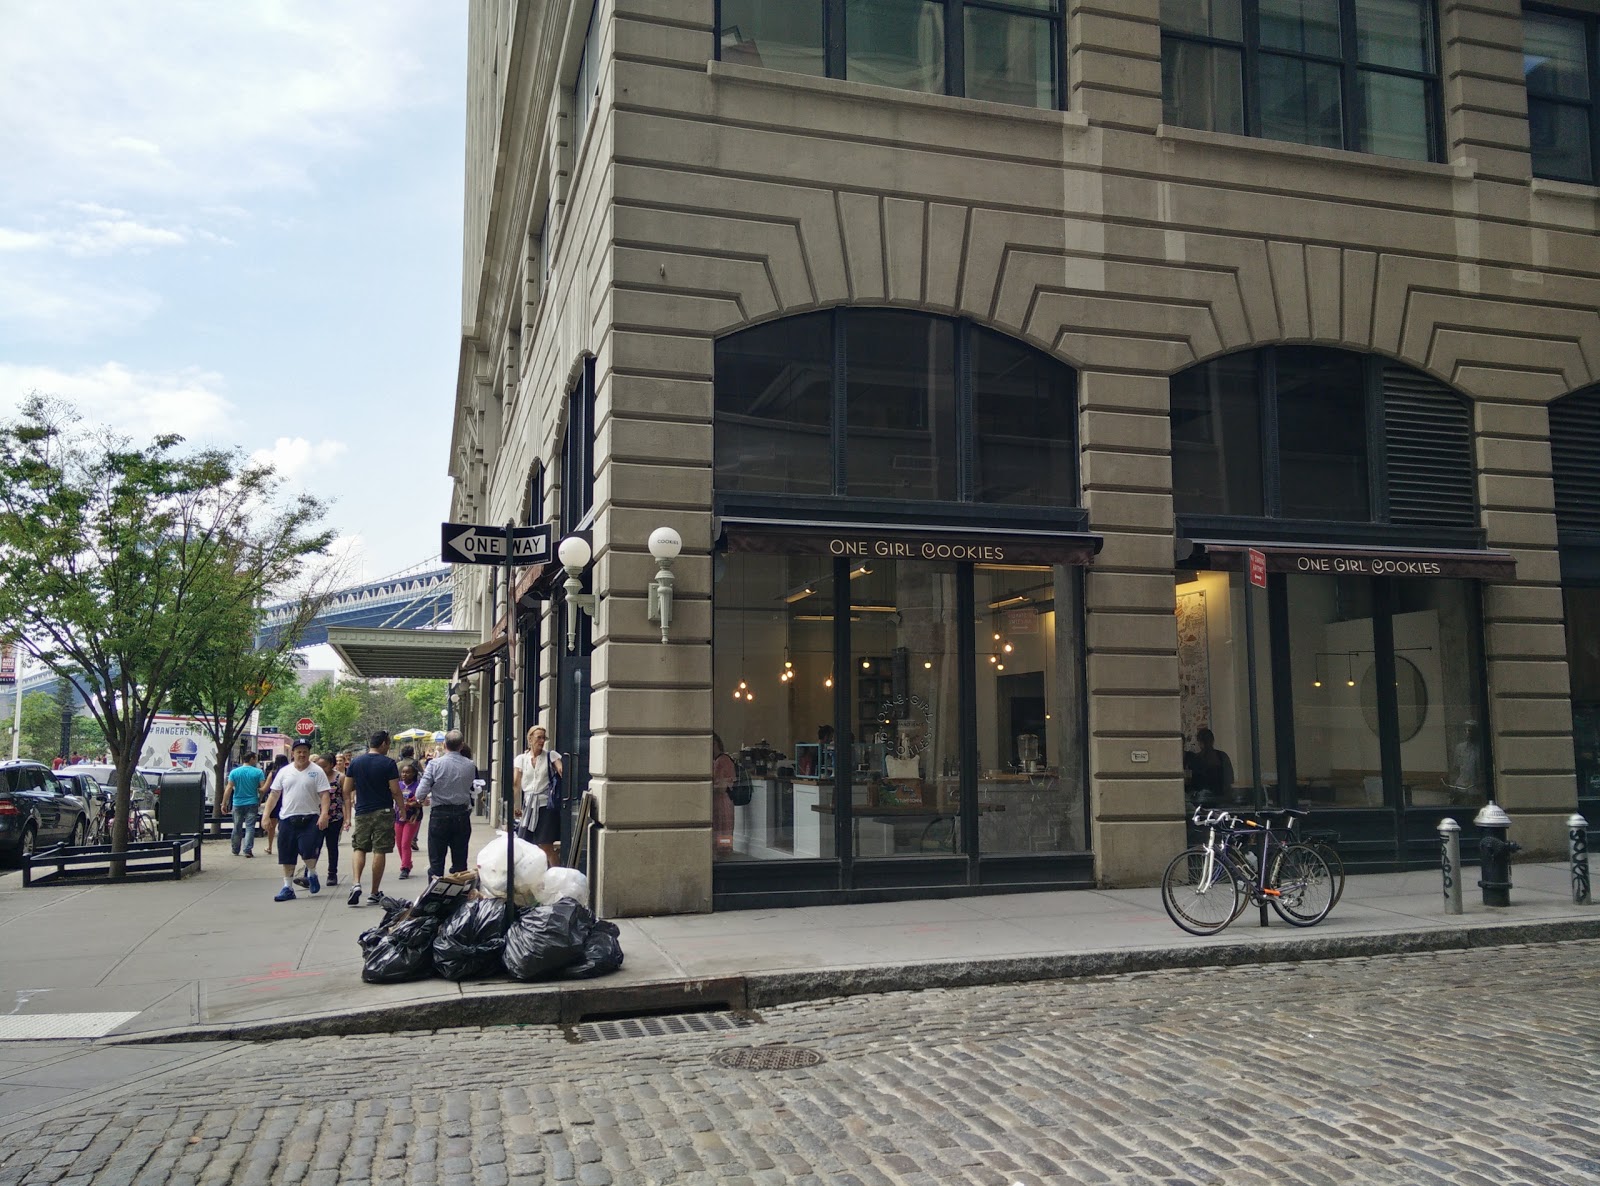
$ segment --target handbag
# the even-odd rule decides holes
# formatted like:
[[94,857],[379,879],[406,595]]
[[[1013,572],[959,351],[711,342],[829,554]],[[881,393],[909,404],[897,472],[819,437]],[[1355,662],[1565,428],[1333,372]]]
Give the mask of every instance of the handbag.
[[744,770],[740,769],[736,780],[727,787],[727,793],[734,806],[739,807],[746,806],[751,802],[754,792],[753,784]]

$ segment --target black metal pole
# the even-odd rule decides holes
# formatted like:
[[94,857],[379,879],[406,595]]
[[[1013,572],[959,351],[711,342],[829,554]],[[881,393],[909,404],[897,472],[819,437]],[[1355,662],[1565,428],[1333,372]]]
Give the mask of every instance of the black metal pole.
[[507,933],[516,916],[514,894],[515,824],[513,817],[512,741],[513,679],[515,648],[515,615],[512,597],[513,587],[514,524],[508,521],[504,529],[505,553],[503,571],[507,642],[502,668],[500,725],[500,774],[502,785],[503,811],[507,835],[506,903],[504,923]]
[[[1263,805],[1264,793],[1260,771],[1259,711],[1256,659],[1255,588],[1249,578],[1248,565],[1244,587],[1247,690],[1250,734],[1250,751],[1255,805],[1258,811]],[[1260,927],[1268,926],[1267,904],[1264,897],[1260,904]],[[1264,867],[1269,855],[1267,843],[1264,838],[1260,858]]]

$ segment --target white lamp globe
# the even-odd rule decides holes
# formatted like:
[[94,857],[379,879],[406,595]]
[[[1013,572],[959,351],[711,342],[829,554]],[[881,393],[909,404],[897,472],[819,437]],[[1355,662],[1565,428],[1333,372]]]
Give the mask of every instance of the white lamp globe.
[[658,561],[670,561],[678,556],[682,547],[682,541],[678,531],[664,525],[653,531],[647,540],[650,554]]
[[558,557],[564,568],[581,570],[588,565],[592,556],[591,545],[582,537],[573,535],[563,538],[558,547]]

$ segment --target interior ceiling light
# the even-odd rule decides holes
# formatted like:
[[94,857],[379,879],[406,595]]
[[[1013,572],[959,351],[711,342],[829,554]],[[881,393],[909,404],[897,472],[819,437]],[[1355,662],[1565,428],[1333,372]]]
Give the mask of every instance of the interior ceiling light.
[[805,585],[784,594],[783,600],[791,605],[813,595],[817,592],[815,585]]
[[992,601],[987,604],[990,609],[997,610],[1030,603],[1031,599],[1026,594],[1017,594]]
[[872,574],[874,570],[870,564],[866,563],[862,563],[850,569],[849,580],[854,580],[860,577]]

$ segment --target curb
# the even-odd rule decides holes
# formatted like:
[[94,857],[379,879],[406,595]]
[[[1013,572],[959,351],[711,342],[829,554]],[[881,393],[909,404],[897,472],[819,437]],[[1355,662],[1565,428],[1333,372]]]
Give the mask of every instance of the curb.
[[136,1045],[205,1041],[274,1041],[288,1039],[503,1025],[574,1025],[587,1020],[669,1013],[754,1010],[819,999],[890,992],[1077,979],[1162,970],[1261,965],[1600,939],[1600,917],[1288,940],[1248,940],[1204,946],[1165,946],[1065,955],[1047,955],[800,971],[768,972],[610,987],[598,982],[551,983],[479,995],[231,1025],[206,1025],[106,1037],[107,1044]]

